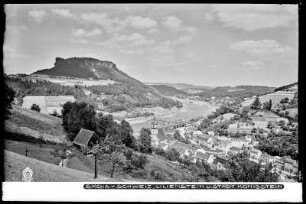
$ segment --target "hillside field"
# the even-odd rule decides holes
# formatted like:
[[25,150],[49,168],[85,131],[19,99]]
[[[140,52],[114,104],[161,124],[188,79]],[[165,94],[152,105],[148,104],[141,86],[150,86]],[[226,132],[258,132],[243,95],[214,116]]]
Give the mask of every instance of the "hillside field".
[[[268,94],[260,96],[259,98],[261,103],[268,102],[271,98],[272,102],[272,107],[274,107],[278,104],[279,104],[281,100],[287,97],[291,100],[294,98],[294,93],[287,92],[289,93],[283,92],[276,92],[274,93]],[[249,99],[242,102],[242,106],[250,106],[254,101],[254,99]]]
[[10,132],[15,133],[30,135],[33,137],[38,138],[41,136],[46,140],[52,141],[57,143],[61,143],[66,142],[66,135],[61,124],[62,124],[62,119],[51,115],[39,113],[40,112],[24,109],[17,106],[13,106],[11,113],[12,113],[10,119],[5,121],[5,129]]
[[98,181],[103,182],[118,181],[118,180],[105,177],[99,175],[97,179],[94,179],[92,174],[68,168],[64,168],[56,165],[41,161],[12,152],[5,150],[4,153],[4,164],[5,174],[4,181],[18,182],[22,181],[22,171],[28,166],[33,172],[33,182],[83,182]]

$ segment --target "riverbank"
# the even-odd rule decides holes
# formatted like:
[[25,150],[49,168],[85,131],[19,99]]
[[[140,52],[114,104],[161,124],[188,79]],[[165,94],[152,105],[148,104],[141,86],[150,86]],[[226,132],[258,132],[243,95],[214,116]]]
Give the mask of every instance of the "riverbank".
[[[179,121],[189,121],[193,119],[201,117],[201,118],[206,116],[212,112],[218,107],[207,102],[200,102],[202,101],[192,102],[192,103],[184,101],[183,104],[183,108],[179,109],[175,112],[164,115],[161,117],[156,117],[156,118],[159,122],[159,126],[162,126],[163,123],[175,123]],[[133,119],[130,123],[130,124],[133,129],[135,134],[139,134],[139,132],[143,127],[147,128],[151,128],[151,124],[155,117],[151,117],[149,118]]]

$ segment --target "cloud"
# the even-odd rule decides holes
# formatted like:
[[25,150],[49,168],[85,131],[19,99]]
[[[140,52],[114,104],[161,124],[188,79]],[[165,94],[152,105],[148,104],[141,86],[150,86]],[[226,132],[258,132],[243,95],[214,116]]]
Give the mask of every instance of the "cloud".
[[52,9],[52,11],[53,13],[64,17],[71,18],[75,18],[77,17],[73,14],[71,12],[69,9]]
[[152,19],[147,17],[137,16],[128,16],[123,23],[123,24],[127,24],[127,25],[136,29],[149,29],[154,28],[159,24],[154,20]]
[[262,40],[254,41],[256,40],[242,41],[235,42],[229,45],[230,49],[237,51],[245,52],[252,55],[259,56],[269,55],[278,54],[289,54],[293,52],[293,48],[292,48],[288,46],[284,46],[278,43],[277,41],[273,40],[268,40],[264,39],[266,40]]
[[111,18],[105,13],[95,13],[91,12],[93,13],[84,13],[80,16],[82,20],[88,23],[95,24],[100,26],[108,33],[112,33],[118,31],[116,24],[117,26],[120,22],[120,19],[118,18]]
[[185,26],[182,20],[175,16],[168,16],[164,18],[163,17],[161,24],[168,29],[174,31],[186,31],[191,34],[196,34],[194,33],[198,30],[195,27],[191,26]]
[[212,13],[206,13],[204,17],[205,17],[205,20],[209,21],[213,21],[214,19],[214,17]]
[[156,32],[158,24],[157,21],[147,17],[137,16],[127,16],[126,18],[110,17],[108,14],[104,13],[97,13],[91,12],[93,13],[84,13],[80,16],[83,21],[101,26],[107,33],[111,33],[118,32],[124,30],[128,28],[136,30],[147,30],[150,32]]
[[262,61],[245,61],[241,63],[243,66],[258,66],[263,64]]
[[34,18],[34,19],[37,23],[41,23],[44,19],[47,14],[48,13],[44,10],[35,9],[33,10],[28,11],[28,15],[29,15]]
[[174,16],[167,16],[169,17],[165,17],[162,21],[163,26],[167,27],[168,29],[177,31],[181,30],[181,29],[183,25],[183,21],[180,19]]
[[263,62],[261,61],[244,61],[240,64],[244,67],[244,71],[245,69],[250,70],[257,70],[262,68]]
[[98,44],[101,46],[106,46],[111,48],[115,48],[119,51],[126,54],[138,54],[142,53],[150,47],[154,45],[156,43],[154,39],[149,38],[146,36],[139,33],[125,34],[127,35],[123,34],[115,33],[114,35],[110,35],[112,36],[107,40]]
[[72,34],[74,37],[83,38],[88,38],[97,36],[102,34],[102,31],[100,29],[96,28],[96,29],[89,31],[87,31],[83,29],[72,29]]
[[240,5],[235,4],[235,5],[213,5],[213,11],[218,20],[226,26],[247,31],[253,31],[263,29],[281,27],[287,27],[292,21],[297,20],[297,6],[293,5],[276,5],[268,4],[264,5],[256,4],[251,5],[249,4]]

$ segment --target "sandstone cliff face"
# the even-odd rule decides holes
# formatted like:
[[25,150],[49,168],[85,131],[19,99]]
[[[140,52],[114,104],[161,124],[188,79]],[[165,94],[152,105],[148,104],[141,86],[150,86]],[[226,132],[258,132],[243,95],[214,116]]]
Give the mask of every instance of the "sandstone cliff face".
[[76,57],[64,59],[59,57],[55,59],[54,67],[47,69],[40,70],[32,74],[50,75],[53,76],[62,76],[79,78],[90,79],[90,78],[98,80],[106,80],[110,79],[118,82],[138,84],[142,82],[140,82],[121,71],[117,68],[115,63],[108,61],[104,61],[92,58],[86,58]]

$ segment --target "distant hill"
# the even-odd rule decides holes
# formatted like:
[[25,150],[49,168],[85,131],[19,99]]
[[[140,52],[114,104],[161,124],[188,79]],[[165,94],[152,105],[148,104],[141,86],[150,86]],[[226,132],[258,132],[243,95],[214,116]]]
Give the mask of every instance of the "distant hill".
[[[265,94],[260,95],[260,97],[259,98],[261,103],[268,102],[270,99],[272,102],[272,106],[273,108],[277,107],[282,99],[287,98],[290,100],[294,99],[297,95],[298,87],[297,88],[298,83],[296,82],[294,83],[276,88],[275,88],[273,92]],[[242,102],[243,107],[244,106],[249,106],[253,103],[254,99],[248,99]]]
[[231,86],[226,86],[218,87],[211,89],[203,91],[197,94],[198,95],[204,97],[208,97],[206,98],[213,97],[219,98],[228,97],[234,98],[241,97],[250,97],[256,95],[261,95],[269,93],[274,92],[275,88],[276,87],[259,86],[239,85],[241,86],[229,87]]
[[[86,85],[85,89],[89,90],[94,95],[89,99],[97,108],[103,106],[103,110],[110,112],[114,112],[128,110],[139,107],[157,107],[170,108],[175,106],[180,107],[182,103],[165,97],[162,94],[141,82],[131,77],[117,68],[115,63],[108,61],[103,61],[92,58],[74,57],[65,59],[57,57],[53,68],[40,70],[33,73],[32,76],[38,75],[43,78],[56,77],[67,77],[78,78],[80,82],[84,79],[92,81],[99,80],[110,80],[114,82],[114,84],[98,85]],[[35,90],[31,93],[35,96]],[[102,94],[103,100],[99,98]]]
[[131,77],[117,68],[115,63],[108,61],[102,61],[97,59],[91,58],[76,57],[64,59],[59,57],[55,59],[54,67],[48,69],[44,69],[36,71],[31,75],[39,75],[60,76],[71,77],[88,79],[90,78],[98,80],[111,80],[119,82],[132,83],[142,83],[137,80]]
[[288,91],[286,90],[290,91],[288,90],[297,91],[298,87],[298,82],[293,82],[295,83],[292,83],[288,85],[282,86],[275,89],[275,92],[280,91]]
[[177,89],[173,87],[165,85],[153,85],[149,86],[152,87],[162,94],[166,96],[174,96],[183,95],[187,95],[187,93],[185,91]]
[[150,85],[164,85],[176,88],[176,89],[185,90],[189,90],[191,89],[196,90],[194,89],[201,90],[211,89],[214,87],[205,86],[201,86],[189,84],[183,83],[149,83],[149,82],[145,84]]

